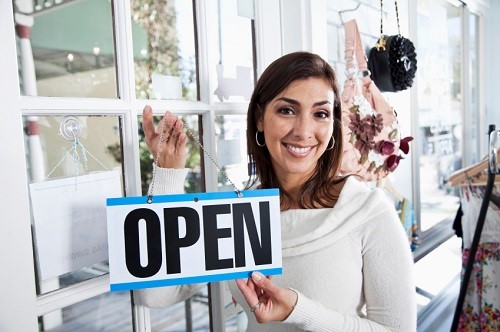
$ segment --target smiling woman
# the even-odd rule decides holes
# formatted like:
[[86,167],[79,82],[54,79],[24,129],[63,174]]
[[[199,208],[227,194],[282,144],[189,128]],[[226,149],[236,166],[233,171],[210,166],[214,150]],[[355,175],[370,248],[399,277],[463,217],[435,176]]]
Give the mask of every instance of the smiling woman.
[[[258,189],[278,188],[280,192],[282,260],[283,274],[271,278],[255,270],[248,280],[238,279],[227,283],[233,297],[243,308],[248,318],[248,331],[384,331],[388,330],[411,331],[416,330],[416,307],[412,268],[413,262],[407,240],[394,208],[379,189],[371,189],[353,176],[339,177],[338,170],[341,162],[342,144],[341,106],[336,75],[330,65],[315,53],[295,52],[286,55],[273,62],[262,74],[255,87],[247,112],[247,148],[250,160],[254,159],[259,182]],[[144,110],[144,130],[147,144],[155,156],[158,149],[162,168],[154,165],[158,183],[153,194],[161,194],[159,187],[169,191],[181,189],[187,169],[177,163],[186,152],[182,121],[168,111],[157,127],[153,125],[152,109],[147,106]],[[185,285],[141,290],[134,293],[136,302],[151,307],[163,307],[190,297],[201,285]],[[158,145],[163,130],[170,133],[172,138]]]

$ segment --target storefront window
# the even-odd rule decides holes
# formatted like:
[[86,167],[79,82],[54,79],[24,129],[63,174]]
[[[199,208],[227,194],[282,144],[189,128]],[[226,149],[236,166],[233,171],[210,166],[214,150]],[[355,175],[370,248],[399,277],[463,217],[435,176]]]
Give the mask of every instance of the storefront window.
[[162,1],[150,0],[131,0],[131,5],[133,44],[135,71],[136,97],[142,99],[175,99],[198,100],[197,81],[197,71],[195,45],[193,1],[171,0]]
[[114,292],[112,293],[106,293],[43,315],[39,319],[40,331],[51,332],[82,331],[133,331],[132,323],[130,292]]
[[237,189],[242,190],[246,187],[250,178],[248,171],[248,167],[246,139],[246,115],[221,115],[216,117],[217,159],[220,168],[218,176],[219,191],[233,191]]
[[210,41],[216,45],[212,50],[212,54],[211,59],[217,62],[210,64],[215,70],[216,75],[212,75],[210,86],[214,88],[212,95],[212,101],[248,102],[252,93],[255,79],[254,68],[253,17],[253,1],[215,0],[213,6],[207,6],[208,16],[212,18],[213,22],[211,34],[214,39]]
[[33,242],[38,295],[109,273],[106,216],[106,197],[122,197],[125,193],[123,186],[121,160],[121,139],[120,116],[82,116],[67,115],[63,116],[25,116],[26,130],[25,136],[32,221]]
[[90,0],[74,1],[69,0],[37,1],[14,1],[15,17],[18,40],[18,61],[20,72],[21,94],[29,96],[116,98],[118,96],[116,80],[115,52],[112,5],[111,1]]
[[459,200],[454,189],[446,184],[447,180],[451,173],[462,167],[463,131],[463,111],[461,83],[462,68],[461,55],[462,50],[461,39],[462,26],[460,12],[460,8],[454,6],[445,1],[419,1],[417,21],[418,66],[417,76],[418,86],[418,114],[420,133],[420,168],[421,230],[425,231],[440,222],[452,217],[458,209]]

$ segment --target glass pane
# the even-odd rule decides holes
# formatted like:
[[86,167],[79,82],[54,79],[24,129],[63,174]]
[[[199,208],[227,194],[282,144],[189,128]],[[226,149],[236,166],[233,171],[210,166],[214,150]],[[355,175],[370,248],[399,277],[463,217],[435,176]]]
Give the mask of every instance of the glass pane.
[[216,117],[215,125],[217,153],[217,161],[222,170],[219,170],[218,175],[219,191],[235,191],[235,186],[240,190],[245,189],[246,185],[249,180],[247,155],[246,136],[246,115],[220,115]]
[[124,190],[122,184],[120,117],[116,116],[105,117],[101,116],[30,116],[24,118],[26,125],[26,147],[34,245],[38,292],[40,294],[98,276],[108,273],[108,264],[106,214],[106,197],[123,197]]
[[253,12],[252,1],[222,0],[215,0],[216,5],[212,6],[207,6],[208,16],[212,18],[214,23],[213,27],[215,30],[210,32],[215,39],[212,43],[216,46],[211,50],[215,53],[211,57],[218,62],[213,64],[216,75],[211,76],[211,86],[215,88],[212,101],[229,101],[234,102],[245,101],[249,101],[254,85],[255,78],[254,71],[254,65],[253,20]]
[[[197,141],[201,141],[199,134],[199,118],[196,114],[189,116],[180,116],[186,127],[188,140],[187,145],[187,157],[186,168],[190,169],[185,182],[185,192],[187,193],[204,191],[204,185],[202,177],[200,149]],[[144,139],[144,133],[142,129],[142,116],[139,119],[139,148],[141,171],[142,194],[147,196],[149,186],[152,178],[153,162],[153,157]],[[155,118],[155,124],[158,124],[161,119],[159,116]]]
[[442,244],[420,260],[415,265],[415,280],[418,294],[417,299],[417,303],[419,311],[429,303],[431,299],[435,297],[440,292],[446,288],[460,273],[462,265],[462,253],[461,249],[462,239],[455,236]]
[[14,1],[17,12],[14,18],[22,25],[17,27],[18,43],[18,52],[21,90],[23,95],[36,96],[97,97],[116,98],[117,93],[112,5],[112,1],[90,0],[75,1],[71,0],[50,0],[44,1]]
[[202,289],[196,294],[187,300],[164,308],[154,308],[150,310],[151,320],[151,331],[156,332],[198,331],[210,331],[210,326],[208,294],[208,286]]
[[192,1],[172,0],[161,1],[143,0],[131,0],[133,45],[136,79],[136,97],[144,99],[177,99],[198,100],[194,22]]
[[103,294],[47,314],[39,318],[40,331],[53,332],[80,331],[107,331],[111,332],[120,331],[133,331],[131,309],[130,292],[114,292]]
[[481,88],[479,78],[480,71],[479,64],[479,50],[480,46],[479,43],[480,39],[479,18],[476,14],[470,14],[470,34],[469,38],[470,42],[469,44],[470,50],[469,54],[470,64],[470,85],[471,89],[470,94],[470,108],[471,112],[470,117],[471,122],[469,131],[471,135],[469,148],[471,156],[470,164],[480,161],[480,151],[483,150],[480,146],[480,140],[478,136],[479,132],[480,107],[479,92]]
[[444,1],[418,1],[418,9],[417,24],[419,28],[417,32],[419,64],[418,77],[418,113],[421,141],[420,170],[421,230],[425,231],[439,222],[451,217],[456,213],[459,203],[454,188],[449,187],[445,182],[452,172],[462,167],[462,127],[463,111],[461,102],[462,94],[460,81],[461,77],[461,35],[462,29],[460,13],[460,9]]

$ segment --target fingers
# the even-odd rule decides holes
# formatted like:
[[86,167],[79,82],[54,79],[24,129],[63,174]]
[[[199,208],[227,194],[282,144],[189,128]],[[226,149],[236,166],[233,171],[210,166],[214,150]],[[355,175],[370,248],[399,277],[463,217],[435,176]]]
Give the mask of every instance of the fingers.
[[184,122],[168,111],[164,115],[157,127],[155,128],[153,116],[153,111],[149,105],[146,105],[143,110],[143,128],[145,136],[145,141],[154,157],[156,162],[159,167],[168,168],[181,168],[185,167],[186,159],[186,149],[187,137],[184,131]]
[[274,284],[271,280],[270,278],[266,277],[261,273],[257,271],[256,271],[251,274],[252,280],[256,286],[264,292],[271,294],[273,294],[273,290],[275,289],[275,285]]
[[155,127],[153,121],[153,112],[151,106],[147,105],[146,105],[143,110],[143,120],[142,127],[144,131],[146,143],[148,144],[152,141],[153,137],[156,133],[155,131]]
[[296,292],[290,289],[278,286],[272,281],[270,277],[265,277],[261,272],[253,272],[250,278],[245,282],[240,279],[235,281],[257,321],[260,323],[272,321],[282,321],[288,317],[293,310],[297,302],[298,296]]
[[253,306],[258,302],[258,296],[255,287],[250,278],[246,283],[245,281],[241,279],[236,279],[238,280],[235,280],[237,285],[245,299],[248,305],[252,307]]

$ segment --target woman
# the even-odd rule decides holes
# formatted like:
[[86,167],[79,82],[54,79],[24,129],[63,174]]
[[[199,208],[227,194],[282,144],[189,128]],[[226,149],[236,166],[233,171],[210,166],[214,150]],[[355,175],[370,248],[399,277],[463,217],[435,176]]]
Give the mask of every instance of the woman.
[[[370,189],[354,176],[337,177],[342,151],[341,101],[336,76],[330,65],[317,55],[306,52],[296,52],[284,56],[272,63],[263,73],[256,85],[248,109],[247,141],[248,153],[254,157],[260,188],[279,188],[281,212],[283,274],[272,278],[255,271],[248,280],[229,281],[230,291],[248,314],[248,331],[416,331],[415,288],[413,278],[413,261],[403,228],[394,208],[379,189]],[[151,107],[146,106],[144,113],[144,129],[147,143],[157,160],[155,193],[178,193],[183,189],[186,137],[181,120],[167,112],[156,130],[153,123]],[[136,292],[136,301],[152,307],[163,306],[186,299],[198,289],[198,285],[143,290]],[[161,134],[165,143],[158,144]]]

